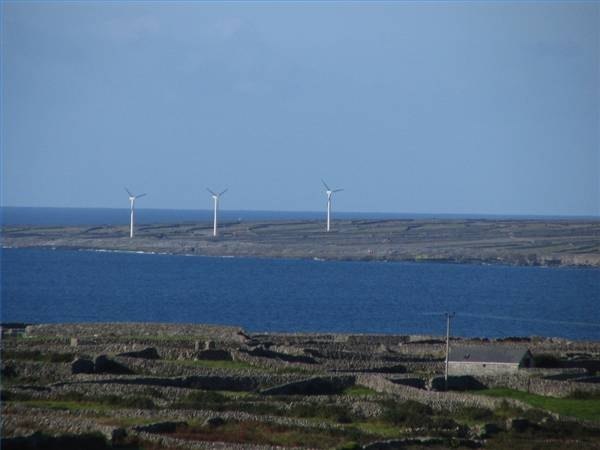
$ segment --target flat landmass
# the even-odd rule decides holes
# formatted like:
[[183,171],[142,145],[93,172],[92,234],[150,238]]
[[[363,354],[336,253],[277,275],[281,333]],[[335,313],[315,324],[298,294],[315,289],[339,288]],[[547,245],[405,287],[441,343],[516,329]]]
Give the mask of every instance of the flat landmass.
[[2,229],[3,246],[16,248],[35,247],[79,249],[95,249],[217,256],[312,259],[336,260],[443,262],[554,266],[581,266],[600,267],[600,220],[501,220],[430,219],[426,220],[367,220],[335,221],[332,232],[325,232],[323,223],[316,221],[246,222],[224,223],[220,225],[218,237],[212,237],[212,223],[140,225],[136,228],[135,237],[130,239],[128,226],[36,227],[32,226],[6,227]]
[[1,393],[2,449],[255,449],[416,449],[473,448],[522,450],[536,448],[550,449],[600,449],[600,342],[571,341],[558,338],[452,339],[451,347],[483,348],[493,361],[495,354],[531,352],[536,368],[514,368],[511,373],[491,372],[466,376],[450,375],[447,390],[443,379],[445,342],[434,336],[303,333],[249,333],[232,325],[123,324],[3,325],[0,345],[2,364]]

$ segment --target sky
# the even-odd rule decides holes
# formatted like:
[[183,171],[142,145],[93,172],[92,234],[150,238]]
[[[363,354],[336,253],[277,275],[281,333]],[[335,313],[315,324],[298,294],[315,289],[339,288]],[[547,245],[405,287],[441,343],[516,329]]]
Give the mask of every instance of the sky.
[[1,2],[1,202],[2,206],[129,207],[124,187],[149,194],[137,203],[138,208],[209,209],[212,203],[206,189],[230,189],[221,200],[222,209],[315,211],[325,206],[322,178],[333,188],[345,188],[333,198],[338,211],[427,213],[558,215],[599,215],[600,207],[600,2],[553,1],[451,2],[317,2],[108,2]]

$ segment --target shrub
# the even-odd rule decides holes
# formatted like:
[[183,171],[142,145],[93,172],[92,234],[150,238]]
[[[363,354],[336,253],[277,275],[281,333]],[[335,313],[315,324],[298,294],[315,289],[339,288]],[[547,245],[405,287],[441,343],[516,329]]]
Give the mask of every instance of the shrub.
[[539,422],[543,420],[544,419],[551,417],[551,415],[544,411],[539,409],[527,409],[529,410],[525,410],[522,414],[522,418],[523,417],[533,422]]
[[506,400],[503,400],[499,407],[494,411],[497,416],[506,417],[514,417],[522,415],[523,411],[521,408],[514,406],[510,405]]
[[398,403],[393,401],[388,401],[383,404],[384,408],[383,419],[386,421],[395,425],[404,425],[411,428],[420,427],[425,427],[430,426],[432,422],[431,417],[433,410],[428,406],[418,402],[410,400],[402,403]]
[[567,398],[571,399],[586,400],[600,400],[600,391],[590,392],[583,391],[579,390],[576,390],[569,394]]
[[1,355],[3,360],[13,359],[18,360],[27,360],[60,363],[71,362],[74,357],[74,353],[58,353],[54,352],[48,353],[43,353],[38,350],[24,350],[20,351],[14,350],[4,350]]
[[190,393],[186,398],[186,401],[194,403],[223,403],[228,401],[228,398],[224,395],[218,392],[212,391],[198,391]]
[[32,398],[31,394],[22,392],[12,392],[4,390],[0,390],[0,399],[2,402],[9,401],[27,401],[32,399]]
[[448,430],[456,429],[459,425],[457,422],[452,419],[448,417],[435,417],[432,422],[432,425],[434,428]]
[[461,407],[456,413],[457,416],[467,420],[478,421],[483,421],[493,419],[494,415],[492,411],[486,408],[480,407]]
[[231,410],[245,412],[260,415],[283,415],[283,412],[279,410],[276,405],[260,402],[261,403],[247,402],[241,402],[239,403],[234,403],[230,404]]
[[351,423],[356,417],[345,407],[341,405],[322,404],[311,402],[309,403],[303,403],[294,405],[290,411],[290,415],[298,417],[302,417],[321,418],[334,420],[340,423]]
[[27,449],[32,448],[50,450],[79,450],[83,448],[87,450],[106,450],[110,448],[105,437],[99,433],[86,433],[78,435],[70,434],[66,434],[58,436],[52,436],[44,433],[36,432],[30,437],[20,437],[2,440],[2,448],[6,450]]
[[57,363],[67,363],[73,361],[74,357],[74,354],[70,353],[50,353],[47,357],[50,362]]
[[226,396],[220,393],[212,391],[196,391],[191,393],[182,400],[174,403],[170,406],[174,408],[189,409],[200,409],[207,408],[219,411],[224,409],[224,405],[230,400]]
[[97,401],[104,404],[117,406],[120,407],[140,409],[153,409],[157,407],[151,398],[144,396],[123,397],[116,395],[107,395],[102,397],[97,398]]

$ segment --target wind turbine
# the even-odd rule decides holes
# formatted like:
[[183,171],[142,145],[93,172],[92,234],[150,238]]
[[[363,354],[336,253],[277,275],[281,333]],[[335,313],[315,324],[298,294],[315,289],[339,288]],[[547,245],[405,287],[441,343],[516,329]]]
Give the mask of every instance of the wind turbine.
[[219,193],[218,194],[211,190],[212,189],[207,188],[207,191],[211,194],[214,201],[214,217],[213,232],[213,236],[217,237],[217,221],[218,205],[220,197],[229,189],[226,189]]
[[137,196],[133,194],[125,187],[125,191],[128,193],[130,202],[130,238],[133,238],[134,222],[134,210],[135,200],[142,197],[147,195],[146,193],[138,195]]
[[335,190],[330,189],[323,179],[321,179],[321,180],[323,184],[326,189],[327,201],[327,232],[331,231],[330,230],[330,224],[331,206],[331,202],[332,194],[341,191],[343,191],[343,189],[333,189]]

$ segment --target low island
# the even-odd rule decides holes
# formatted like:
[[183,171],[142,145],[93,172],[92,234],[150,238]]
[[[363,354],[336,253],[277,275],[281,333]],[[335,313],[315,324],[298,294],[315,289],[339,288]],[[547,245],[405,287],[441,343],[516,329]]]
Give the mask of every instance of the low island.
[[554,266],[577,266],[600,267],[600,221],[577,219],[536,220],[514,219],[409,219],[395,220],[356,220],[336,221],[331,232],[326,232],[323,223],[318,221],[232,222],[220,224],[218,237],[213,236],[212,223],[198,223],[141,225],[136,228],[134,237],[130,239],[128,226],[72,226],[68,227],[6,226],[2,229],[3,246],[18,248],[30,247],[150,252],[188,255],[339,260],[443,262]]

